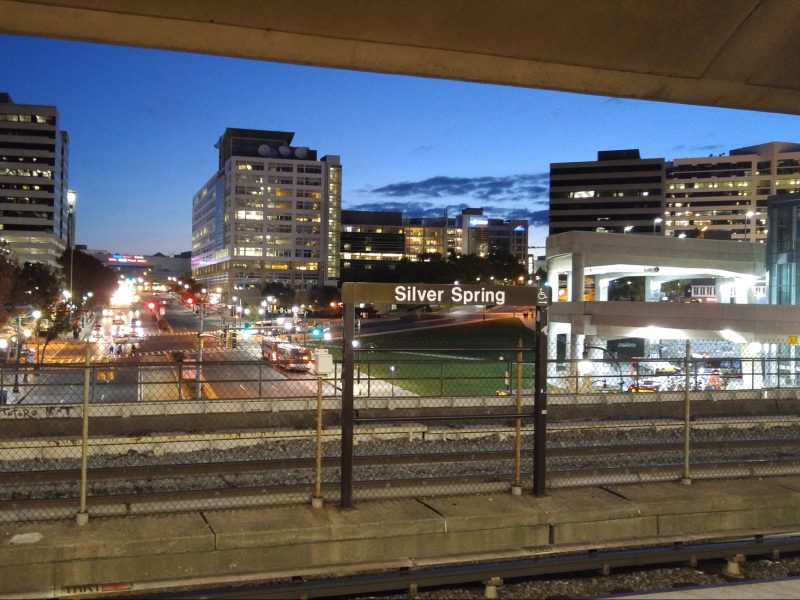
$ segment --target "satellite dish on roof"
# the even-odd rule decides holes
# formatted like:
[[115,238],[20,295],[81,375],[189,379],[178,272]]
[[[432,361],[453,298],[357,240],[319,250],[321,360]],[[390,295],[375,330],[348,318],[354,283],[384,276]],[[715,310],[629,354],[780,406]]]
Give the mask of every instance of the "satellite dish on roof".
[[278,148],[278,151],[282,157],[288,157],[291,153],[291,149],[287,146],[282,146]]
[[298,147],[295,151],[295,156],[299,159],[304,159],[307,157],[308,153],[308,148],[306,147]]
[[272,150],[270,146],[266,144],[263,144],[258,147],[258,154],[261,156],[269,156],[272,154]]

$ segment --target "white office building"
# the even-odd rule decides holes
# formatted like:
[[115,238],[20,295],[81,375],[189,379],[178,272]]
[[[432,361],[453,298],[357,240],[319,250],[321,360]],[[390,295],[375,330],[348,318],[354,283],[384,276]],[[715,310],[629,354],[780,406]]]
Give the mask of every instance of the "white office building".
[[210,289],[220,288],[228,295],[257,296],[265,284],[277,282],[299,290],[325,285],[337,285],[339,277],[339,251],[341,227],[341,165],[339,156],[329,155],[318,159],[316,150],[291,144],[295,133],[228,128],[219,141],[219,169],[193,198],[192,249],[192,276]]
[[15,103],[7,93],[0,92],[0,239],[7,241],[20,262],[38,262],[53,266],[68,245],[74,244],[75,212],[68,199],[68,134],[59,129],[59,116],[56,107]]

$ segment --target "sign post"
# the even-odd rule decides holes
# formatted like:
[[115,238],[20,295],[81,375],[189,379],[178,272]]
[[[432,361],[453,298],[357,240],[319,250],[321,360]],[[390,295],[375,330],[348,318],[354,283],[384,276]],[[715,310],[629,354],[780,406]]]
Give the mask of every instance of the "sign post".
[[547,335],[547,327],[549,296],[543,289],[538,292],[538,297],[543,304],[537,304],[535,331],[536,337],[534,385],[534,441],[533,490],[535,496],[544,496],[546,480],[546,438],[547,416],[547,354],[548,350]]
[[537,286],[502,286],[374,283],[344,282],[342,288],[343,318],[341,444],[341,473],[340,504],[341,508],[353,508],[353,459],[354,411],[354,351],[355,303],[390,304],[438,304],[468,306],[503,305],[537,307],[537,336],[534,408],[535,439],[534,490],[539,496],[544,494],[544,469],[546,430],[546,407],[547,343],[546,335],[547,309],[551,301],[550,289]]

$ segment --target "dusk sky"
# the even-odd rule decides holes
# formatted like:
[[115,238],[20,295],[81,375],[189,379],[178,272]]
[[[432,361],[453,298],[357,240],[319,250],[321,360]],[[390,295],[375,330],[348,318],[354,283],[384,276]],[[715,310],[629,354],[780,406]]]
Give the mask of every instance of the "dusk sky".
[[295,131],[295,144],[316,149],[320,155],[339,154],[343,165],[343,202],[346,209],[400,210],[409,215],[456,213],[462,206],[483,207],[489,216],[528,217],[533,224],[531,246],[544,246],[549,166],[551,162],[595,160],[598,149],[640,148],[643,157],[679,158],[725,153],[731,149],[770,141],[800,142],[800,119],[796,116],[629,100],[518,88],[317,68],[134,48],[0,35],[0,89],[18,103],[55,105],[70,139],[70,187],[78,193],[77,243],[114,252],[174,254],[191,248],[191,198],[215,172],[218,155],[214,145],[227,127]]

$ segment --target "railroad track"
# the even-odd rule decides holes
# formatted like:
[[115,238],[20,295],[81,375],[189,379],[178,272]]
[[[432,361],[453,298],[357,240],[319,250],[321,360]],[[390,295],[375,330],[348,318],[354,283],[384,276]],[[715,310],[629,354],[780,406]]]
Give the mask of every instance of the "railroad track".
[[[303,503],[311,497],[314,482],[313,431],[276,430],[206,434],[181,434],[116,438],[90,439],[88,491],[92,514],[105,515]],[[362,428],[357,430],[354,463],[354,492],[356,499],[509,492],[514,476],[513,428],[487,425],[458,428],[429,428],[415,422],[389,428]],[[679,480],[683,475],[683,422],[665,421],[558,423],[548,428],[548,488]],[[73,438],[41,438],[0,441],[0,521],[61,518],[74,513],[79,491],[80,441]],[[751,418],[738,420],[716,419],[691,423],[696,430],[690,449],[692,479],[800,474],[800,425],[796,420]],[[333,455],[341,433],[327,428],[322,465],[322,493],[327,502],[338,502],[340,458]],[[529,488],[532,478],[531,428],[523,429],[521,483]]]
[[[94,482],[121,480],[128,481],[149,480],[243,474],[249,473],[306,470],[315,468],[315,457],[305,458],[280,458],[272,460],[249,460],[196,463],[157,464],[141,466],[103,467],[89,469],[88,479]],[[447,463],[458,464],[514,460],[514,451],[471,451],[465,452],[354,456],[354,467],[422,464],[429,465]],[[562,458],[579,458],[589,456],[606,456],[681,453],[683,449],[683,442],[659,442],[639,444],[617,444],[585,446],[557,447],[548,449],[548,458],[555,460]],[[692,442],[692,453],[742,451],[783,449],[800,450],[800,439],[775,440],[771,439],[756,440]],[[0,487],[28,484],[40,484],[78,481],[80,477],[80,469],[50,469],[50,470],[0,472]],[[340,457],[322,457],[322,469],[338,468]],[[533,453],[529,448],[522,450],[523,461],[532,461]]]

